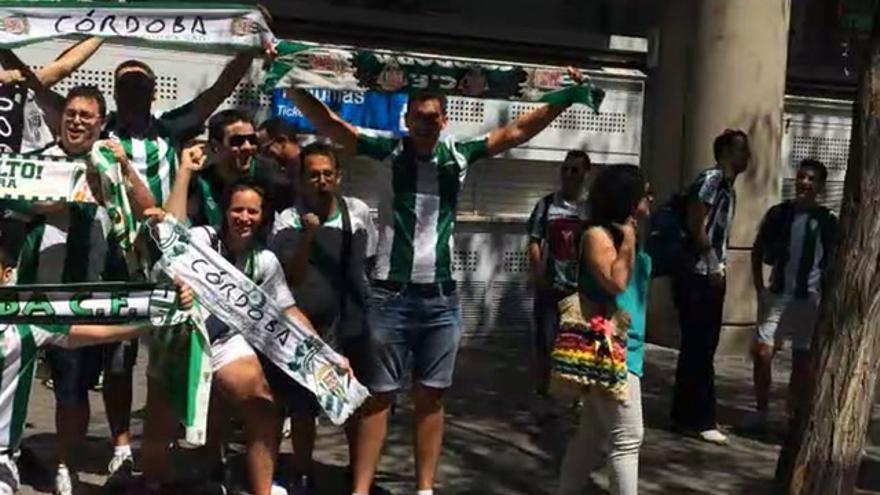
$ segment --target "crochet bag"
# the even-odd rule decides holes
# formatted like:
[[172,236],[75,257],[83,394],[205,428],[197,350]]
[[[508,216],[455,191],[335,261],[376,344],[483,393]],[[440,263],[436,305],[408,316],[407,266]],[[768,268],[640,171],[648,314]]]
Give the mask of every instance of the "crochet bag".
[[631,316],[626,312],[617,308],[612,304],[598,304],[590,300],[578,291],[558,302],[560,326],[551,356],[551,389],[554,394],[567,398],[578,397],[589,389],[596,389],[609,393],[622,402],[627,399],[627,368],[626,364],[627,332],[631,323]]

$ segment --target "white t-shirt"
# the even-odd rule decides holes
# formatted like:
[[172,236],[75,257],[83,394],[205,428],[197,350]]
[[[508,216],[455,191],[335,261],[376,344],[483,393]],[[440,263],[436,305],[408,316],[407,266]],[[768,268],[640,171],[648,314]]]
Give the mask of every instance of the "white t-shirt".
[[[198,226],[190,229],[194,241],[202,243],[216,249],[228,260],[260,287],[280,309],[285,310],[296,305],[295,300],[286,282],[286,278],[282,267],[275,254],[264,248],[257,248],[248,255],[231,259],[228,252],[223,246],[218,233],[214,227],[206,226]],[[206,318],[206,325],[209,335],[213,341],[228,333],[230,328],[211,315]]]
[[[798,275],[808,225],[812,231],[819,228],[819,220],[811,219],[810,214],[805,212],[796,212],[792,222],[788,250],[789,256],[785,266],[785,293],[794,295],[797,285]],[[822,272],[820,262],[824,255],[824,247],[818,238],[815,247],[814,259],[810,263],[811,268],[807,280],[807,292],[819,292],[821,288]]]

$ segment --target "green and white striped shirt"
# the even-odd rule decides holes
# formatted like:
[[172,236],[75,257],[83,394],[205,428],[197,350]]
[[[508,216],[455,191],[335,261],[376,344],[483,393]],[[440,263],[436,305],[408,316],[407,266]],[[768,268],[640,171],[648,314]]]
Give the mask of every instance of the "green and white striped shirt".
[[146,132],[141,136],[131,136],[119,125],[118,116],[115,112],[108,116],[106,130],[110,137],[118,139],[122,145],[140,177],[152,192],[157,205],[163,205],[170,193],[178,166],[177,148],[185,140],[199,134],[199,125],[191,103],[170,111],[154,115]]
[[[108,246],[107,239],[111,226],[111,222],[104,208],[92,203],[67,203],[61,210],[36,218],[28,225],[17,268],[17,284],[94,282],[100,280],[108,263]],[[44,151],[45,156],[66,156],[60,147],[55,146]]]
[[69,330],[69,326],[59,326],[48,329],[24,324],[20,325],[0,325],[0,368],[2,372],[0,379],[0,451],[14,451],[18,447],[27,415],[27,408],[34,376],[37,351],[40,346],[51,344],[59,345],[65,343]]
[[449,135],[438,143],[431,157],[417,157],[405,138],[396,138],[370,130],[358,129],[358,154],[379,160],[391,168],[392,184],[390,194],[380,200],[378,224],[379,234],[376,265],[373,274],[373,279],[407,283],[432,283],[452,281],[451,258],[458,196],[471,164],[488,156],[487,136],[460,141]]

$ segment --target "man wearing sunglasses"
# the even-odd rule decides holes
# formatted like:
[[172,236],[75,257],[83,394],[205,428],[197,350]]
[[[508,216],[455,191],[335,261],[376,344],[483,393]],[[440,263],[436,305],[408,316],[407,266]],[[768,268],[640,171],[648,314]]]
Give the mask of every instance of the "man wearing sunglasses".
[[[219,206],[224,190],[239,180],[245,178],[253,179],[267,191],[270,204],[275,196],[289,197],[290,193],[281,182],[276,181],[275,165],[257,157],[258,138],[253,121],[249,115],[239,110],[229,109],[216,113],[208,123],[208,143],[192,143],[183,153],[207,154],[203,167],[196,169],[189,167],[181,167],[176,176],[173,189],[165,206],[170,211],[177,211],[177,205],[185,204],[187,215],[192,225],[221,225],[222,215]],[[202,163],[202,160],[191,160],[187,163]],[[173,210],[170,203],[175,205]]]
[[552,403],[547,394],[550,374],[550,355],[555,340],[559,317],[557,307],[558,301],[577,290],[577,265],[579,240],[588,211],[587,203],[584,192],[586,179],[592,168],[591,160],[585,151],[573,150],[568,152],[560,168],[560,189],[544,197],[536,203],[528,222],[528,253],[532,283],[535,291],[533,314],[534,330],[532,371],[537,398],[532,411],[540,424],[552,417]]

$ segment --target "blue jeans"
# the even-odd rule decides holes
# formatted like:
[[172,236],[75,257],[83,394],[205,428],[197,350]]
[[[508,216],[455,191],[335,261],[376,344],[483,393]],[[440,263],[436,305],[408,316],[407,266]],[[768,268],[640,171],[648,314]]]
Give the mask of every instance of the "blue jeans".
[[405,286],[399,291],[373,286],[371,293],[368,315],[369,349],[366,355],[370,371],[364,382],[371,391],[380,393],[397,391],[405,386],[406,372],[411,362],[413,383],[444,390],[452,385],[455,363],[462,330],[462,320],[458,295],[455,289],[427,297]]

